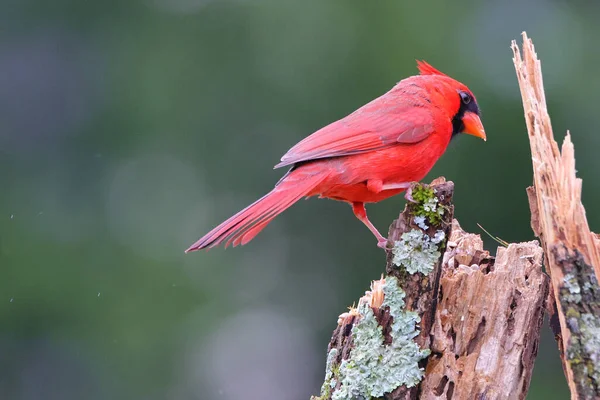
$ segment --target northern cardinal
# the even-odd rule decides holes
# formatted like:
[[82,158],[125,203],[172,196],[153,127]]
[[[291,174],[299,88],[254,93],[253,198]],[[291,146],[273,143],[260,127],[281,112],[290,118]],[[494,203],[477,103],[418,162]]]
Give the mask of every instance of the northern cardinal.
[[479,115],[479,109],[474,96],[467,87],[423,61],[416,61],[421,74],[401,80],[391,90],[343,118],[315,132],[292,147],[275,167],[291,166],[288,172],[281,178],[272,191],[219,225],[197,241],[186,252],[211,248],[221,244],[237,246],[248,243],[279,214],[304,197],[318,196],[350,203],[356,217],[367,226],[377,239],[379,247],[385,247],[387,241],[368,219],[364,203],[375,203],[400,193],[408,188],[412,182],[422,180],[447,148],[451,138],[460,133],[465,133],[487,140]]

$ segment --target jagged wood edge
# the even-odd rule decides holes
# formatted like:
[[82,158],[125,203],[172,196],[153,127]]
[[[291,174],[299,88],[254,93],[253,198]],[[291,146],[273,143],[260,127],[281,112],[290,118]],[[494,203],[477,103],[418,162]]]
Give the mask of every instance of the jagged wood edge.
[[496,257],[492,257],[483,247],[483,242],[479,235],[463,232],[456,219],[444,258],[438,303],[432,335],[431,351],[419,398],[441,400],[485,397],[489,399],[524,399],[527,394],[538,349],[540,333],[544,315],[546,298],[549,290],[549,280],[542,270],[543,252],[537,241],[513,244],[498,248]]
[[534,187],[527,190],[532,215],[531,222],[533,230],[542,242],[547,261],[546,266],[552,282],[551,311],[551,322],[558,344],[565,374],[572,398],[600,398],[600,290],[597,277],[600,272],[600,247],[597,236],[590,232],[581,199],[582,180],[576,178],[574,148],[568,132],[560,152],[553,134],[544,91],[541,65],[532,42],[523,31],[522,57],[516,42],[512,40],[513,60],[522,97],[529,140],[531,146],[534,175]]

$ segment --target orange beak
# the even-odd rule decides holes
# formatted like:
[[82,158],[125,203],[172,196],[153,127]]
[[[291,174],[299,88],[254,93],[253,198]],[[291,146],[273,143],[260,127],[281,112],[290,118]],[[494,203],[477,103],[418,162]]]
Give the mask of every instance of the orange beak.
[[478,115],[472,112],[467,111],[464,115],[462,119],[465,128],[463,132],[464,133],[478,137],[486,141],[486,135],[481,121]]

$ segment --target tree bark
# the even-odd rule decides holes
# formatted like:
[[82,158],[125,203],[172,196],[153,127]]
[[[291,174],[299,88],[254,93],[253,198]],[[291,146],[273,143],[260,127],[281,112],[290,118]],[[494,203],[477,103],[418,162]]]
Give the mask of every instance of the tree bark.
[[413,186],[406,208],[390,228],[386,269],[387,276],[373,282],[356,307],[341,315],[328,347],[325,379],[320,396],[312,396],[314,400],[376,398],[391,400],[405,399],[524,398],[528,389],[537,349],[548,289],[548,280],[541,270],[542,251],[537,242],[514,244],[499,249],[496,259],[484,250],[479,236],[465,233],[453,218],[453,184],[441,178],[428,185]]

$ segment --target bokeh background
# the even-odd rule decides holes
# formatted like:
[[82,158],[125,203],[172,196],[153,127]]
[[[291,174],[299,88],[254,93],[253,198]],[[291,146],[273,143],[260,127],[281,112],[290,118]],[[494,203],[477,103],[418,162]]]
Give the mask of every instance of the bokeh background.
[[[305,399],[317,393],[323,378],[326,346],[338,316],[382,273],[385,257],[366,228],[354,218],[348,205],[330,201],[302,201],[278,218],[247,247],[183,255],[183,250],[205,232],[269,190],[284,171],[271,169],[282,154],[298,140],[387,91],[400,79],[416,73],[415,58],[423,59],[469,85],[479,99],[488,136],[488,143],[465,136],[455,141],[427,179],[442,175],[456,182],[456,214],[466,231],[479,232],[476,222],[506,241],[532,240],[525,189],[533,180],[528,145],[509,43],[527,29],[542,60],[548,100],[556,137],[571,129],[591,228],[600,231],[599,201],[600,89],[600,3],[585,1],[431,1],[133,0],[129,1],[33,0],[0,0],[0,399],[182,399]],[[531,386],[529,399],[567,399],[568,395],[554,342],[546,326]],[[383,231],[404,205],[401,196],[368,208],[373,222]],[[498,245],[485,236],[487,247],[493,250]]]

